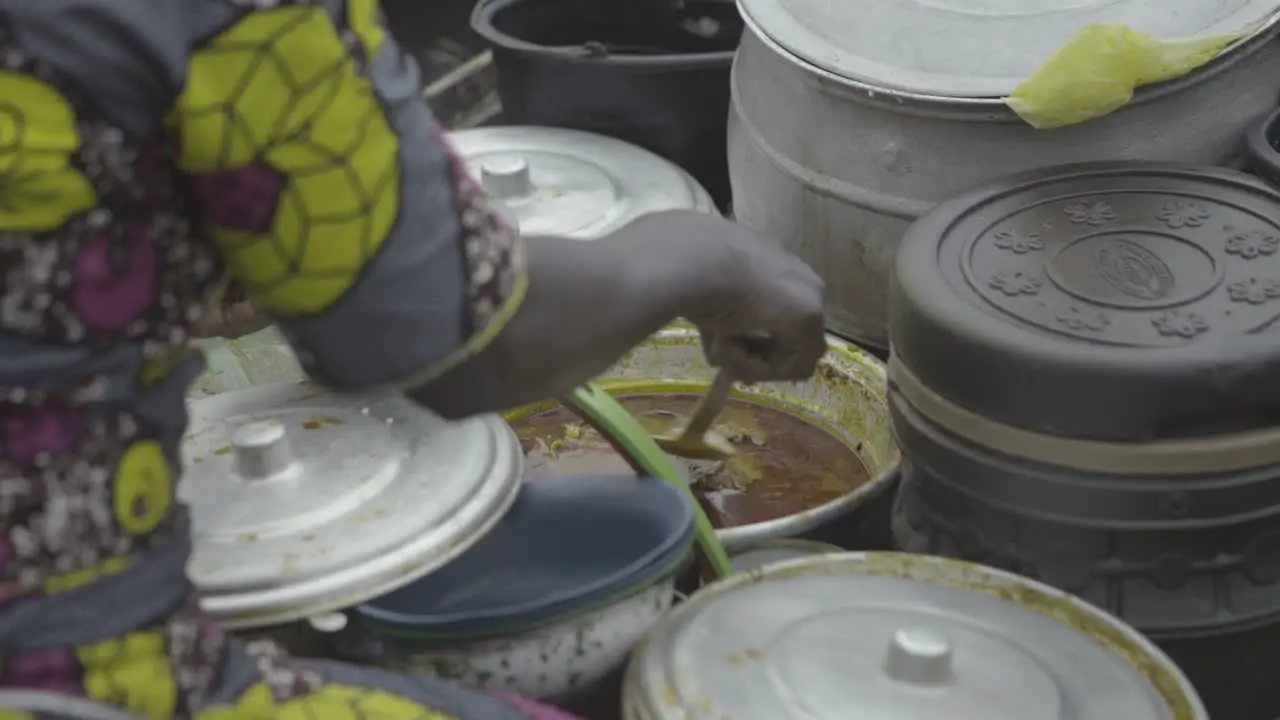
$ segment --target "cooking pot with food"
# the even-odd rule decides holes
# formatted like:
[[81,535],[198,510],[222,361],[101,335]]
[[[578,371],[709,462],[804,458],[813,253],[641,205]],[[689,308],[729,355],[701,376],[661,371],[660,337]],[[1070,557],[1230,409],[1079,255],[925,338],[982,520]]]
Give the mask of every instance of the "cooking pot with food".
[[1055,589],[997,570],[939,558],[883,553],[845,553],[775,563],[702,589],[657,625],[632,657],[624,691],[625,720],[671,720],[694,717],[776,720],[837,717],[926,720],[1074,720],[1112,718],[1131,720],[1205,720],[1209,717],[1188,681],[1167,657],[1133,630],[1090,605]]
[[[797,536],[850,515],[894,481],[899,455],[888,428],[883,365],[872,356],[843,341],[828,336],[828,350],[812,380],[802,383],[764,383],[736,389],[715,428],[737,447],[735,455],[723,462],[680,460],[725,549],[734,552],[780,538]],[[679,324],[661,331],[634,349],[601,376],[597,382],[656,435],[683,423],[714,375],[704,358],[697,331]],[[539,476],[572,476],[626,471],[628,466],[603,437],[582,423],[571,411],[553,402],[517,409],[507,414],[526,454],[525,476],[534,483]]]
[[891,422],[905,459],[893,527],[902,549],[960,557],[1032,576],[1106,609],[1161,644],[1195,682],[1216,718],[1276,717],[1280,709],[1270,668],[1280,657],[1280,434],[1273,419],[1280,402],[1280,349],[1272,335],[1280,307],[1280,192],[1235,171],[1156,163],[1118,162],[1057,167],[1007,179],[947,202],[914,225],[902,241],[891,302],[893,356],[889,365]]
[[[888,285],[897,246],[909,224],[943,200],[999,177],[1044,166],[1087,160],[1133,159],[1172,160],[1218,165],[1238,163],[1243,131],[1273,108],[1280,91],[1280,49],[1276,45],[1278,0],[1044,0],[971,0],[836,2],[818,3],[807,0],[738,0],[747,28],[735,60],[729,126],[729,165],[736,219],[779,238],[826,277],[830,294],[829,329],[862,345],[888,347]],[[1097,120],[1051,130],[1036,130],[1017,117],[1002,101],[1077,31],[1092,23],[1122,23],[1162,39],[1245,32],[1246,37],[1217,58],[1179,79],[1138,89],[1127,106]]]

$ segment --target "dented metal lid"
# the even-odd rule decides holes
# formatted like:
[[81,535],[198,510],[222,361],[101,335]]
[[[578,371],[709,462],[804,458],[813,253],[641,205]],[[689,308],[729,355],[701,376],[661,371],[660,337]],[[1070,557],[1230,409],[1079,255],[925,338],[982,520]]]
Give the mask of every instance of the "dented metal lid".
[[1124,718],[1128,720],[1188,720],[1208,717],[1189,683],[1163,654],[1134,631],[1076,598],[1010,574],[939,558],[883,553],[845,553],[776,563],[729,579],[699,592],[655,628],[633,660],[628,675],[627,704],[644,711],[630,716],[658,719],[694,717],[775,720],[1083,720],[1087,718]]
[[497,415],[449,423],[402,396],[364,398],[336,396],[302,383],[286,382],[229,391],[190,402],[190,430],[183,444],[184,476],[178,491],[193,513],[194,552],[188,570],[207,611],[231,629],[278,624],[353,605],[401,587],[450,562],[477,541],[504,514],[519,489],[521,455],[515,435]]
[[635,145],[601,135],[572,130],[533,126],[501,126],[470,129],[452,133],[449,137],[458,152],[467,160],[469,169],[505,213],[518,224],[523,234],[595,239],[617,229],[640,216],[654,212],[681,209],[715,213],[714,201],[692,176],[674,164]]

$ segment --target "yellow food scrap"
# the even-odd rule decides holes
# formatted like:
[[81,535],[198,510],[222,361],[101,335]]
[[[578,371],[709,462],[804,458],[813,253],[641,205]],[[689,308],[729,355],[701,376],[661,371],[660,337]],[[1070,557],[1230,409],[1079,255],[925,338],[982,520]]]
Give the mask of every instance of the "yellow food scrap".
[[1029,78],[1017,86],[1004,102],[1027,123],[1040,130],[1073,125],[1110,114],[1128,103],[1137,87],[1178,78],[1205,64],[1252,31],[1196,38],[1162,40],[1120,24],[1097,23],[1084,27],[1070,39]]

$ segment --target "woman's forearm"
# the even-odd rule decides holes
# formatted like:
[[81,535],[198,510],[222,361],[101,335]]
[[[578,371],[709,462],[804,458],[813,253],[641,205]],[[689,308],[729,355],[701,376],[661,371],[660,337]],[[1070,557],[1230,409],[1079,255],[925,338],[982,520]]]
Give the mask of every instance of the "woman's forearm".
[[696,291],[697,283],[686,280],[696,269],[673,262],[673,253],[663,246],[668,242],[633,226],[601,239],[587,242],[560,238],[531,238],[527,240],[528,293],[519,311],[485,349],[435,380],[407,394],[443,416],[454,418],[502,410],[558,396],[601,374],[622,355],[676,317],[696,299],[684,296]]

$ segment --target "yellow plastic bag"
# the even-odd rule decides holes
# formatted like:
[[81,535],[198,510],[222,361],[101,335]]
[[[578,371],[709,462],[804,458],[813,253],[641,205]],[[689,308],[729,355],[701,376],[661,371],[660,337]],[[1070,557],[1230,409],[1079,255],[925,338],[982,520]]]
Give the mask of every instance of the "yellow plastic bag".
[[1068,41],[1029,78],[1020,84],[1004,102],[1024,120],[1037,129],[1055,128],[1079,123],[1109,114],[1129,102],[1136,87],[1180,77],[1208,62],[1250,32],[1173,40],[1161,40],[1119,24],[1093,24],[1082,29]]

